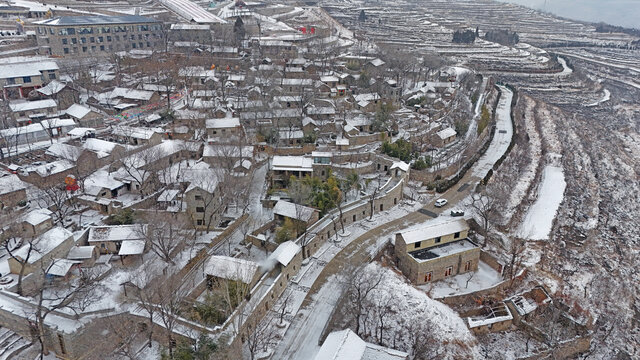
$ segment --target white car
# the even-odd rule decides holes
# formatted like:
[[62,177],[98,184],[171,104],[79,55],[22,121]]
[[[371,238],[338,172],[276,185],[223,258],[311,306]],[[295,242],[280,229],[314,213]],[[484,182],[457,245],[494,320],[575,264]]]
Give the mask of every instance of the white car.
[[447,204],[448,201],[446,199],[442,198],[440,199],[439,199],[435,202],[435,206],[438,207],[442,207]]

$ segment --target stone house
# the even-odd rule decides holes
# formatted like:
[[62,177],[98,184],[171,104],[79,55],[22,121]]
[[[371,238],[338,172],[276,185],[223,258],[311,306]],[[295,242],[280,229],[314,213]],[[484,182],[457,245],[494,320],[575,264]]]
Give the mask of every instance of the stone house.
[[125,144],[136,145],[156,145],[162,143],[162,129],[133,127],[127,126],[118,126],[113,129],[112,134],[118,142]]
[[0,177],[0,209],[11,208],[27,200],[26,190],[27,184],[25,183],[16,175],[11,174]]
[[100,256],[100,252],[97,246],[89,245],[87,246],[75,246],[70,249],[67,255],[67,259],[80,262],[81,267],[92,267]]
[[316,209],[282,200],[279,200],[275,205],[273,209],[274,218],[279,224],[284,223],[285,219],[289,219],[295,222],[303,222],[307,227],[319,220],[319,211]]
[[118,254],[124,242],[131,241],[144,241],[147,224],[134,224],[132,225],[95,226],[90,227],[87,241],[90,246],[94,246],[98,248],[101,254]]
[[35,61],[33,62],[17,62],[0,65],[0,84],[3,89],[3,97],[5,100],[10,99],[27,98],[32,91],[42,87],[48,82],[59,78],[59,67],[55,61]]
[[45,208],[41,208],[32,211],[26,214],[23,218],[21,226],[22,228],[22,237],[35,237],[39,236],[54,226],[52,215],[51,211]]
[[243,129],[240,123],[240,118],[222,118],[220,119],[210,119],[206,120],[206,125],[208,140],[211,144],[213,142],[224,143],[239,139],[243,134]]
[[103,124],[103,116],[98,112],[93,110],[87,106],[79,104],[72,104],[66,111],[65,109],[65,114],[73,119],[77,122],[83,127],[101,127]]
[[468,272],[477,270],[480,254],[480,248],[468,239],[469,226],[464,219],[455,219],[442,222],[430,222],[420,227],[402,232],[396,234],[395,245],[395,255],[398,267],[409,280],[416,284],[423,284]]
[[444,129],[437,132],[433,138],[434,145],[439,147],[443,147],[451,143],[456,139],[457,133],[453,128],[449,127]]
[[13,251],[13,256],[8,258],[8,262],[11,273],[15,274],[19,274],[24,262],[24,274],[30,274],[38,269],[48,267],[52,260],[66,256],[69,250],[73,245],[74,241],[72,232],[62,227],[55,227],[36,238],[27,242],[25,241],[24,245],[18,249]]

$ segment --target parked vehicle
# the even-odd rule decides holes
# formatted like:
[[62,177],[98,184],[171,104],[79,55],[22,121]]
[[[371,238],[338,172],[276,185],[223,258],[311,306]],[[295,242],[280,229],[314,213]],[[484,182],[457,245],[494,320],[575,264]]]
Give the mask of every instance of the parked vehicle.
[[451,211],[450,213],[452,217],[457,217],[464,216],[465,212],[461,210],[454,210],[456,209],[452,210]]
[[448,201],[446,199],[442,198],[443,199],[439,199],[435,202],[435,206],[438,207],[442,207],[447,204]]

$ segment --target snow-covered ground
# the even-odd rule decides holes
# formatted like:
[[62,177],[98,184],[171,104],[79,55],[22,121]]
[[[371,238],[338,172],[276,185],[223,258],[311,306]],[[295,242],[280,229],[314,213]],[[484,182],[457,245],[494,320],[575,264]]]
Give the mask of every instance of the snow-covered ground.
[[566,184],[562,167],[549,165],[544,168],[540,187],[537,200],[531,207],[527,213],[518,231],[520,237],[532,240],[543,240],[548,239],[557,210],[561,204]]
[[477,162],[474,167],[473,175],[482,178],[492,169],[494,165],[507,150],[511,141],[513,134],[513,125],[511,119],[511,104],[513,96],[513,92],[506,87],[500,86],[502,93],[496,112],[496,131],[493,140],[485,153]]
[[484,262],[480,261],[477,271],[458,275],[448,279],[417,287],[426,291],[429,296],[437,299],[452,296],[470,293],[490,288],[498,284],[503,281],[501,275]]

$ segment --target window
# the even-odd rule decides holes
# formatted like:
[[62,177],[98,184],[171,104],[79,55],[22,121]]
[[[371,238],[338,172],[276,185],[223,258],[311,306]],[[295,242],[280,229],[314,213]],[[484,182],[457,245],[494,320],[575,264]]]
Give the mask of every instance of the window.
[[196,201],[200,201],[203,200],[203,199],[201,195],[195,195],[194,198]]
[[138,34],[138,40],[142,40],[142,34]]
[[69,54],[69,48],[64,47],[66,48],[63,49],[64,53],[65,54]]
[[80,37],[80,42],[83,44],[87,43],[86,42],[86,38],[82,37],[81,39]]
[[67,43],[68,45],[68,39],[67,38],[63,38],[62,40],[62,44],[66,45]]
[[454,238],[459,238],[460,236],[460,232],[456,232],[454,235]]
[[196,207],[196,212],[200,213],[204,213],[204,207]]
[[420,240],[418,243],[417,241],[414,245],[414,248],[419,248],[421,244]]
[[471,267],[471,261],[467,261],[465,264],[464,271],[470,271]]
[[139,43],[139,48],[143,48],[144,47],[142,42]]
[[[50,80],[54,80],[56,79],[56,75],[54,71],[50,71],[49,74],[49,78]],[[77,47],[74,47],[74,52],[77,52]]]
[[435,237],[435,242],[436,244],[441,242],[441,237],[437,237],[436,239]]
[[103,36],[99,36],[98,39],[98,43],[100,43],[104,42],[104,38]]
[[424,281],[426,282],[430,282],[432,278],[432,272],[429,272],[425,274]]
[[71,41],[72,44],[77,44],[78,42],[77,38],[72,38]]
[[107,36],[106,38],[108,42],[111,42],[112,41],[112,37],[111,36]]
[[11,85],[15,84],[15,78],[8,78],[7,80],[7,84]]
[[100,45],[100,51],[105,51],[105,46],[104,45]]
[[116,35],[115,38],[116,41],[120,41],[120,36],[118,35]]
[[31,82],[31,78],[30,76],[26,76],[24,77],[23,78],[23,83],[27,83]]
[[353,220],[351,221],[355,222],[356,220],[356,215],[354,214],[352,218]]
[[131,43],[131,47],[134,48],[136,48],[137,44],[136,46],[136,43]]
[[202,219],[198,219],[196,222],[198,226],[202,226],[203,225],[203,221]]
[[89,39],[91,43],[95,43],[95,37],[90,37]]
[[94,52],[96,51],[96,46],[91,46],[91,51]]
[[82,49],[83,52],[87,52],[87,47],[85,46],[83,46]]
[[444,276],[447,277],[451,275],[452,273],[452,266],[450,266],[445,269],[445,273]]

